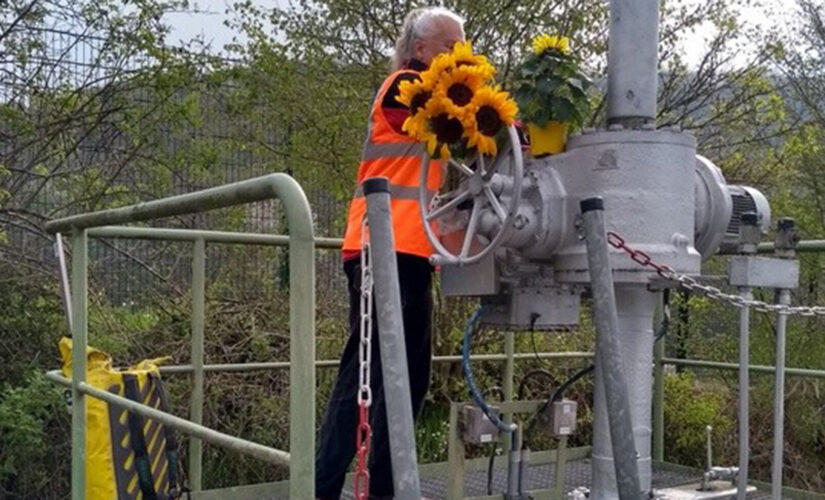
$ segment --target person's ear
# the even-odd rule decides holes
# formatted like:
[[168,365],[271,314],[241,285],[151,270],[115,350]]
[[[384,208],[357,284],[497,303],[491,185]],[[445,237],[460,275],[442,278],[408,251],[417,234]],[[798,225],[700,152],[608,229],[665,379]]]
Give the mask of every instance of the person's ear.
[[425,52],[425,42],[420,39],[416,39],[413,43],[413,54],[415,58],[419,60],[423,60]]

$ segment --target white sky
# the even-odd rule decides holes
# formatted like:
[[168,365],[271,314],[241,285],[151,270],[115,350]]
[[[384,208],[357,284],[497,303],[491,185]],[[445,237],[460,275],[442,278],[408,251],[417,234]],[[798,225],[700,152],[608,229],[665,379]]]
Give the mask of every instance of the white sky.
[[[204,12],[199,14],[172,14],[165,17],[166,22],[173,28],[168,42],[175,44],[200,36],[217,52],[225,45],[231,43],[233,38],[240,35],[223,24],[227,17],[225,13],[234,0],[193,0],[192,5],[195,9]],[[784,12],[796,3],[792,0],[774,0],[770,7],[779,11],[769,15],[763,7],[755,6],[742,8],[743,15],[739,22],[765,27],[776,25]],[[706,24],[686,39],[683,48],[686,59],[690,66],[695,66],[707,49],[707,40],[713,35],[713,27]],[[288,4],[288,0],[253,0],[255,4],[265,7],[284,6]],[[704,0],[685,0],[689,3],[697,3]]]

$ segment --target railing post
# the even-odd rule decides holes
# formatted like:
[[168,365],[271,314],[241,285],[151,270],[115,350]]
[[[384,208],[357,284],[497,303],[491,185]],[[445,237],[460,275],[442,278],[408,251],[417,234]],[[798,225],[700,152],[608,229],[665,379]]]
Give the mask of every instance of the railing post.
[[[205,303],[205,241],[202,237],[194,241],[192,268],[191,298],[192,302],[191,331],[191,344],[192,386],[190,414],[190,421],[199,425],[203,424],[204,388],[204,337]],[[194,493],[202,490],[202,440],[192,437],[189,443],[189,486]]]
[[461,403],[450,403],[449,421],[448,464],[448,468],[446,488],[446,496],[447,500],[461,500],[464,496],[465,464],[465,459],[466,449],[459,430],[459,413],[461,410]]
[[[653,428],[652,432],[653,436],[653,460],[657,462],[664,462],[664,368],[663,359],[665,355],[665,347],[666,335],[663,335],[654,345],[654,376],[653,399]],[[661,325],[664,318],[663,292],[659,292],[656,301],[656,308],[654,314],[654,332]]]
[[79,388],[81,383],[86,382],[86,351],[88,343],[87,315],[88,307],[87,286],[88,274],[88,238],[85,230],[75,230],[72,234],[72,313],[73,321],[72,344],[72,494],[72,500],[85,500],[86,486],[86,396]]
[[286,211],[290,239],[289,243],[290,357],[290,440],[290,499],[315,499],[315,393],[316,389],[315,376],[315,245],[311,212],[308,201],[296,181],[286,177],[277,189]]
[[[510,403],[513,401],[514,389],[514,376],[515,364],[514,360],[515,348],[515,333],[512,331],[505,331],[505,351],[506,359],[505,364],[503,385],[504,399],[504,403]],[[503,441],[503,448],[505,455],[510,451],[511,447],[510,439],[506,438]],[[504,411],[503,420],[506,424],[512,423],[513,419],[512,413]]]

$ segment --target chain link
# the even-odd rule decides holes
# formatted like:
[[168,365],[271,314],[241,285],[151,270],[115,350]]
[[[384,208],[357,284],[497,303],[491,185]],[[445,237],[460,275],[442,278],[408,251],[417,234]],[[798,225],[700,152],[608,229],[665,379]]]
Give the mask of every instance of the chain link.
[[371,252],[367,234],[368,226],[365,216],[361,226],[361,252],[360,256],[361,270],[360,311],[360,339],[358,355],[359,361],[359,387],[357,395],[357,400],[359,412],[359,421],[356,434],[357,463],[354,480],[354,493],[356,500],[367,500],[369,495],[369,473],[367,462],[371,444],[371,428],[369,422],[369,409],[372,403],[372,392],[370,384],[371,371],[370,373],[372,351],[371,344],[372,339],[373,283]]
[[773,313],[789,315],[799,315],[808,317],[820,315],[825,315],[825,306],[793,306],[782,304],[771,304],[760,301],[748,299],[740,295],[728,294],[716,287],[699,283],[695,278],[677,272],[669,266],[655,263],[648,254],[640,250],[635,250],[628,246],[623,238],[614,232],[607,232],[608,243],[615,248],[623,251],[635,262],[641,266],[655,271],[661,277],[666,280],[678,283],[681,288],[707,297],[714,300],[727,303],[737,308],[748,307],[760,312]]

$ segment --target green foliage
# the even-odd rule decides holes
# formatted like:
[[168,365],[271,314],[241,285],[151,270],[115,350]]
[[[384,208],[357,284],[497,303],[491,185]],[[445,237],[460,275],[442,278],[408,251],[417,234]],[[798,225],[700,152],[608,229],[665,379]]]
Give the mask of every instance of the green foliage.
[[689,466],[703,467],[705,463],[706,436],[705,429],[708,425],[713,427],[714,439],[718,442],[732,431],[732,421],[723,411],[728,394],[724,388],[706,383],[701,383],[691,374],[670,375],[665,378],[665,441],[667,445],[665,449],[665,459]]
[[0,493],[9,492],[43,491],[51,481],[66,487],[66,477],[61,475],[66,469],[57,464],[66,460],[67,455],[58,456],[67,452],[65,439],[61,434],[67,419],[66,406],[60,395],[60,391],[39,372],[35,371],[23,376],[23,383],[17,386],[5,384],[0,388]]
[[589,78],[579,69],[579,62],[571,56],[553,49],[537,54],[530,54],[516,70],[514,86],[515,90],[514,97],[519,106],[519,114],[522,120],[543,127],[550,121],[569,123],[574,129],[579,127],[591,116],[590,103],[587,92],[591,85]]

